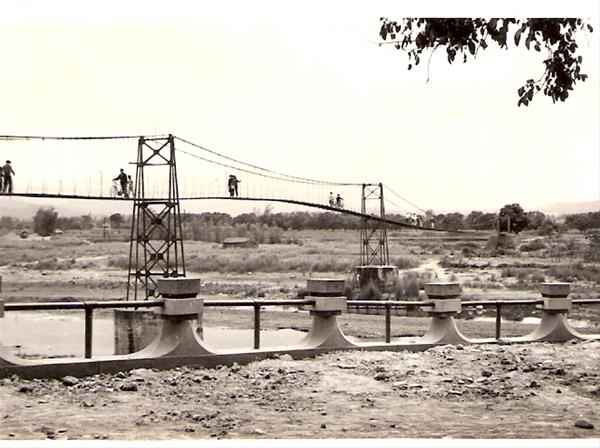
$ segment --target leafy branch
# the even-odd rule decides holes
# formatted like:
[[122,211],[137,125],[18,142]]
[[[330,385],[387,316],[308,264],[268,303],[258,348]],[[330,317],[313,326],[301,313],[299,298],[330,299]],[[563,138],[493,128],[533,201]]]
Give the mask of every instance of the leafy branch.
[[576,54],[578,47],[576,40],[577,32],[581,30],[593,32],[592,26],[577,18],[532,18],[526,19],[504,18],[407,18],[397,21],[381,18],[380,36],[382,40],[379,45],[393,44],[395,48],[408,53],[408,70],[419,64],[423,51],[430,50],[429,62],[435,49],[441,46],[446,48],[447,60],[451,65],[458,55],[462,55],[463,63],[476,58],[479,52],[488,48],[490,43],[494,42],[501,48],[507,49],[511,32],[515,48],[522,44],[529,50],[540,52],[544,45],[548,51],[548,57],[543,61],[544,71],[539,80],[528,79],[517,91],[519,97],[518,105],[528,106],[536,94],[541,91],[555,102],[566,100],[578,81],[584,82],[588,76],[581,72],[582,57]]

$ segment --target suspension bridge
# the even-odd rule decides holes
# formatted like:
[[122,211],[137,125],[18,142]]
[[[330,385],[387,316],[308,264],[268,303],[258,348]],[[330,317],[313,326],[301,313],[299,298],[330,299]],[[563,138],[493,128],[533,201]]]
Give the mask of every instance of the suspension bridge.
[[[182,165],[187,166],[187,176],[179,176],[178,184],[179,200],[211,200],[262,201],[286,203],[356,216],[384,220],[389,224],[422,230],[451,231],[447,229],[438,229],[390,218],[361,209],[360,191],[351,191],[364,185],[376,185],[380,183],[344,182],[312,179],[275,171],[232,158],[177,136],[172,137],[184,147],[177,146],[174,151],[181,156],[178,167],[179,172]],[[135,201],[135,197],[111,195],[111,177],[104,170],[89,174],[95,167],[87,167],[77,164],[78,176],[69,176],[62,172],[33,174],[34,181],[29,179],[24,183],[19,177],[10,193],[6,191],[2,194],[17,197],[114,201]],[[8,142],[39,141],[43,142],[60,141],[70,142],[143,139],[147,141],[167,139],[169,136],[124,136],[76,137],[0,135],[0,141]],[[384,201],[387,214],[410,216],[427,212],[385,185],[383,187],[387,194]],[[147,176],[146,199],[161,199],[167,196],[168,180],[159,175]],[[239,185],[239,195],[231,197],[227,190],[227,172],[233,172],[244,179]],[[46,159],[54,158],[54,148],[44,148],[38,145],[29,155],[29,159],[39,149],[40,156],[34,158],[44,166],[48,164]],[[328,199],[331,189],[338,193],[340,188],[345,190],[343,207],[329,203]],[[58,160],[59,164],[74,165],[71,152],[66,159]],[[3,154],[20,151],[27,148],[8,148],[0,147]],[[406,205],[402,206],[390,199],[391,194]],[[188,167],[190,160],[201,162],[192,168]],[[21,166],[19,170],[31,171],[32,167]],[[190,172],[200,173],[191,176]],[[92,146],[91,151],[99,149]],[[73,148],[74,153],[80,148]],[[116,169],[110,173],[117,174]]]
[[[155,295],[156,278],[185,276],[185,268],[180,210],[180,201],[213,200],[246,201],[265,201],[295,205],[350,215],[361,219],[361,266],[390,266],[387,239],[387,225],[438,232],[452,231],[402,219],[407,214],[415,216],[426,211],[381,183],[366,183],[323,180],[293,175],[236,159],[185,139],[171,135],[136,136],[132,135],[67,137],[63,136],[1,135],[0,141],[21,146],[17,148],[2,148],[6,154],[18,154],[22,160],[37,160],[35,166],[17,168],[28,172],[29,176],[24,189],[21,183],[5,182],[2,196],[17,197],[131,202],[133,211],[129,268],[128,299],[132,290],[136,299],[139,286],[143,286],[147,297]],[[135,175],[121,181],[96,170],[106,164],[106,154],[123,161],[123,154],[131,153],[131,140],[137,140],[137,157],[135,162],[126,162],[135,166]],[[403,201],[403,208],[388,197]],[[391,210],[397,214],[393,218],[385,214]],[[228,176],[235,178],[234,186],[228,182]],[[110,151],[107,147],[108,143],[115,145]],[[110,179],[114,184],[107,191]],[[27,141],[32,147],[22,146]]]

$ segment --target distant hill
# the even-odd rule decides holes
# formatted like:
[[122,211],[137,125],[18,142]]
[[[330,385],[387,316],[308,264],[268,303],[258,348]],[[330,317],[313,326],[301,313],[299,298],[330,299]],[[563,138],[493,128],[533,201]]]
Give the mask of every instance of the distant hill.
[[579,213],[596,212],[600,211],[600,200],[595,201],[575,202],[568,202],[556,203],[548,205],[538,210],[546,214],[557,215],[572,214]]

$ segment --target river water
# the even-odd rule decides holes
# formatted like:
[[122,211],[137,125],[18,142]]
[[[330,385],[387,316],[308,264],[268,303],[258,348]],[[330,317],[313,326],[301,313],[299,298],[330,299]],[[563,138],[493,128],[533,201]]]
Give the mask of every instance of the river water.
[[[82,313],[77,311],[47,312],[12,312],[7,312],[0,320],[0,342],[13,353],[22,356],[44,356],[48,357],[67,356],[76,356],[80,357],[84,355],[84,322]],[[253,347],[253,330],[240,330],[205,327],[203,331],[203,338],[207,345],[221,349],[248,349]],[[94,314],[93,325],[93,356],[114,355],[114,321],[111,313],[103,314]],[[300,341],[307,333],[289,329],[261,331],[261,347],[291,345]]]

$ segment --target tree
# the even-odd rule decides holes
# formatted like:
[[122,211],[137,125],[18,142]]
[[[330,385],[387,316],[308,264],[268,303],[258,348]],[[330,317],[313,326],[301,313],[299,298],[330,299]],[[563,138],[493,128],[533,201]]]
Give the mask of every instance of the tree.
[[87,214],[89,215],[82,215],[80,218],[81,224],[81,228],[84,229],[90,229],[94,228],[93,221],[91,214]]
[[56,229],[56,225],[58,217],[58,213],[52,208],[40,208],[36,213],[33,219],[33,224],[34,232],[42,236],[48,236],[53,234]]
[[544,48],[547,52],[542,76],[537,79],[528,79],[523,86],[518,89],[519,105],[528,106],[536,94],[541,91],[555,102],[566,100],[578,81],[584,82],[588,76],[581,72],[582,57],[576,54],[578,46],[576,36],[579,31],[593,32],[593,28],[581,19],[571,18],[531,18],[525,19],[503,18],[407,18],[397,21],[381,18],[380,36],[383,40],[408,53],[408,70],[420,63],[423,51],[430,50],[430,56],[440,47],[445,47],[448,61],[451,65],[458,54],[462,55],[463,63],[471,58],[475,59],[479,51],[485,50],[490,42],[495,42],[501,48],[507,49],[511,34],[516,48],[522,43],[527,49],[539,52]]
[[559,231],[560,227],[558,223],[553,219],[549,217],[545,217],[544,219],[538,228],[538,234],[541,236],[545,236],[550,235]]
[[519,233],[526,228],[528,224],[528,220],[527,216],[520,205],[517,203],[513,204],[508,204],[503,207],[500,211],[498,217],[500,224],[500,230],[506,230],[509,221],[510,223],[510,232]]
[[109,222],[111,227],[116,229],[120,229],[121,225],[123,224],[124,220],[123,216],[119,213],[115,213],[109,216]]
[[0,219],[0,228],[10,229],[14,229],[15,227],[15,219],[9,216],[2,216]]
[[464,228],[463,215],[460,213],[451,213],[444,215],[439,224],[439,228],[451,230],[459,230]]
[[537,211],[533,211],[531,212],[527,212],[526,215],[528,219],[528,229],[535,230],[539,228],[542,224],[546,218],[545,214],[541,212]]
[[589,212],[587,213],[582,213],[567,215],[565,219],[565,225],[569,228],[574,228],[583,231],[593,228],[600,228],[600,212]]
[[465,219],[465,227],[476,230],[493,230],[496,225],[496,221],[497,217],[495,213],[484,213],[480,211],[472,211]]

